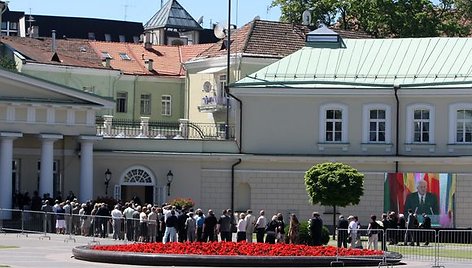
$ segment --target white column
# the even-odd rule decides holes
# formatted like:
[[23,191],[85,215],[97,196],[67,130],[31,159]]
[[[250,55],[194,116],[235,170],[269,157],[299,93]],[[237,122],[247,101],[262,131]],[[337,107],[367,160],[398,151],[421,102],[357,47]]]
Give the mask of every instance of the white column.
[[52,198],[55,194],[53,191],[53,168],[54,152],[53,154],[54,146],[54,142],[64,137],[62,135],[54,134],[39,134],[40,138],[42,142],[41,154],[40,165],[40,181],[39,188],[40,196],[45,195],[43,194],[49,193]]
[[94,188],[93,186],[94,182],[93,173],[93,143],[98,140],[101,140],[101,137],[95,136],[80,136],[81,148],[80,178],[80,185],[79,202],[85,202],[93,199],[94,192]]
[[[0,132],[0,187],[1,191],[0,200],[0,208],[12,209],[12,188],[13,190],[12,181],[12,172],[13,150],[13,140],[19,137],[23,137],[21,133],[14,133]],[[2,214],[0,218],[8,218],[7,215]]]

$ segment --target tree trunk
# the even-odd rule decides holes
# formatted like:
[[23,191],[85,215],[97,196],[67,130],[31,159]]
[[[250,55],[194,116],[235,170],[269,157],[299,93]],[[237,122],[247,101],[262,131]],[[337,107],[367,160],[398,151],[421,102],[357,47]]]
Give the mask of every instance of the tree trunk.
[[333,240],[337,239],[336,238],[336,207],[337,206],[333,205]]

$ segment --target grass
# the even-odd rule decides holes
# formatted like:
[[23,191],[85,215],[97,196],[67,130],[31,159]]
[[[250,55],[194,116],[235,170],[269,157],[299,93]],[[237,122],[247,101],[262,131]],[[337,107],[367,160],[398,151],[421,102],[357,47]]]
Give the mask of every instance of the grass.
[[[8,249],[17,248],[19,247],[13,246],[6,246],[0,245],[0,249]],[[0,267],[2,267],[1,265]]]

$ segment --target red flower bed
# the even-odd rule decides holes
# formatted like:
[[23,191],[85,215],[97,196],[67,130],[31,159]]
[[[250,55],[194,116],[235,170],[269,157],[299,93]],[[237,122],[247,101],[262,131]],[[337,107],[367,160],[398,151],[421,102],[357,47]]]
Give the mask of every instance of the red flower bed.
[[218,242],[200,243],[202,242],[190,243],[184,243],[141,243],[122,245],[96,245],[91,248],[97,250],[125,252],[153,253],[156,254],[184,254],[207,255],[229,255],[252,256],[336,256],[338,250],[340,256],[354,256],[381,255],[384,253],[377,250],[337,248],[332,246],[313,246],[286,244],[276,244],[254,243],[238,242],[240,243],[230,242]]

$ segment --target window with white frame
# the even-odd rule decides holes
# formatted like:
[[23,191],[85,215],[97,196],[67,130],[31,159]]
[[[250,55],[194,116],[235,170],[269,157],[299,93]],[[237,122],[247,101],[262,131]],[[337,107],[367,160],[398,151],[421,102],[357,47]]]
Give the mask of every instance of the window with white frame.
[[170,95],[162,95],[161,98],[161,115],[167,116],[171,116],[172,114],[171,106],[172,104],[172,100]]
[[472,143],[472,103],[461,103],[451,105],[449,109],[449,143],[453,144],[456,143],[465,143],[469,144]]
[[426,104],[417,104],[411,105],[407,108],[407,143],[434,143],[434,107],[430,105]]
[[391,143],[391,110],[390,106],[382,104],[371,104],[363,106],[363,134],[362,143]]
[[127,111],[127,92],[119,92],[117,93],[116,102],[116,112],[119,113],[126,113]]
[[320,142],[347,142],[347,124],[348,120],[347,107],[346,105],[336,104],[330,104],[321,106],[320,111]]
[[149,94],[142,94],[141,97],[141,110],[140,108],[141,115],[150,115],[151,113],[151,95]]

